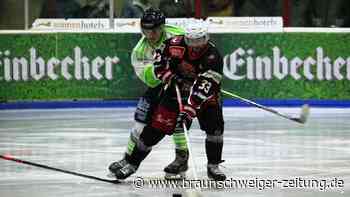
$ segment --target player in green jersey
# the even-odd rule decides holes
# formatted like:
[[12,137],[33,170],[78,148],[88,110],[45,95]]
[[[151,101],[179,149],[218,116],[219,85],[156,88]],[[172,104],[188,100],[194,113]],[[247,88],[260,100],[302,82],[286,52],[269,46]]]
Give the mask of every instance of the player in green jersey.
[[[129,139],[127,149],[122,160],[113,163],[109,166],[109,170],[113,173],[119,170],[124,170],[126,174],[133,173],[138,169],[139,165],[132,165],[133,161],[129,161],[129,158],[139,158],[142,160],[146,157],[151,150],[147,145],[146,147],[141,139],[140,141],[140,134],[151,119],[155,106],[159,103],[161,95],[163,91],[164,84],[156,77],[154,62],[159,61],[160,55],[159,51],[164,48],[164,41],[175,36],[184,34],[184,30],[182,28],[166,24],[165,23],[165,17],[163,13],[156,9],[151,8],[146,10],[141,19],[141,25],[142,37],[133,49],[131,56],[131,62],[137,75],[148,87],[147,91],[144,94],[139,100],[136,111],[134,115],[135,125]],[[173,135],[173,140],[175,144],[175,149],[176,157],[174,161],[164,168],[165,173],[165,178],[171,179],[176,178],[184,178],[188,167],[188,157],[189,157],[186,139],[184,133],[175,131]]]

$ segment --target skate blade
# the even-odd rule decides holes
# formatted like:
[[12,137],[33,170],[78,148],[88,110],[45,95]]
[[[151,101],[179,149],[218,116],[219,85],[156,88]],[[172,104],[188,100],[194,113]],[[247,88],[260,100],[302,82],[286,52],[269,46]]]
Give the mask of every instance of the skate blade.
[[186,179],[186,172],[181,172],[177,174],[171,173],[166,173],[164,177],[165,179],[170,180],[181,180]]
[[118,179],[115,175],[114,173],[111,172],[105,176],[107,177],[114,180],[119,183],[126,183],[129,182],[124,179]]

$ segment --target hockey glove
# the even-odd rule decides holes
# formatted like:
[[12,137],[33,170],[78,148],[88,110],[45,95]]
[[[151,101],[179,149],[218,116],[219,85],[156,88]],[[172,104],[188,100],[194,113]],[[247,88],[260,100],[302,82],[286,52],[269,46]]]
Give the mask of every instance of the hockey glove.
[[216,95],[220,92],[220,82],[222,77],[219,73],[210,70],[206,72],[201,74],[200,74],[192,87],[191,92],[189,99],[189,103],[193,106],[198,109],[202,103],[208,100]]
[[160,65],[156,67],[155,66],[154,72],[155,70],[156,77],[162,81],[163,83],[167,84],[175,75],[170,69],[168,65]]
[[181,127],[184,125],[185,125],[187,130],[189,129],[192,123],[192,121],[196,116],[196,112],[195,108],[194,108],[190,105],[185,105],[181,111],[180,112],[177,121],[178,125],[179,123]]

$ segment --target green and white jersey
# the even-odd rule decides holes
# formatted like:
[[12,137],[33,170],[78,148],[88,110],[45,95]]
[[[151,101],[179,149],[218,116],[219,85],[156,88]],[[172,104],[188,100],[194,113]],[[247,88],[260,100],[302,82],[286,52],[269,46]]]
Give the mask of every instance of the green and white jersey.
[[176,26],[165,24],[164,28],[165,30],[161,38],[157,43],[153,45],[143,36],[136,45],[133,50],[131,56],[131,63],[137,76],[149,87],[155,87],[162,82],[155,76],[154,69],[154,56],[156,49],[162,49],[164,40],[168,39],[177,35],[183,35],[185,31],[181,28]]

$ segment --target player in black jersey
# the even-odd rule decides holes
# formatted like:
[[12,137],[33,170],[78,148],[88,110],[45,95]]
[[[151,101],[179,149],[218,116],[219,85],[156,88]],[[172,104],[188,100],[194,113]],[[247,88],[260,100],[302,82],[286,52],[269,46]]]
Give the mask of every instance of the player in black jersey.
[[[193,19],[188,23],[183,36],[177,36],[165,41],[165,47],[161,54],[161,58],[155,68],[155,72],[158,78],[162,80],[164,84],[165,93],[160,102],[155,108],[151,121],[144,128],[140,135],[142,144],[136,144],[133,153],[127,158],[127,163],[124,168],[114,172],[118,179],[124,179],[134,173],[137,169],[142,161],[148,154],[151,147],[158,143],[166,135],[170,135],[179,130],[183,130],[184,123],[189,129],[193,118],[197,117],[201,128],[206,133],[205,146],[208,163],[207,164],[207,171],[208,177],[217,180],[225,180],[226,176],[219,168],[219,164],[224,161],[222,159],[223,139],[224,125],[220,95],[223,65],[222,58],[214,44],[209,41],[208,28],[206,21]],[[184,105],[183,109],[180,109],[176,98],[175,84],[179,87]],[[168,173],[172,169],[164,169]]]

